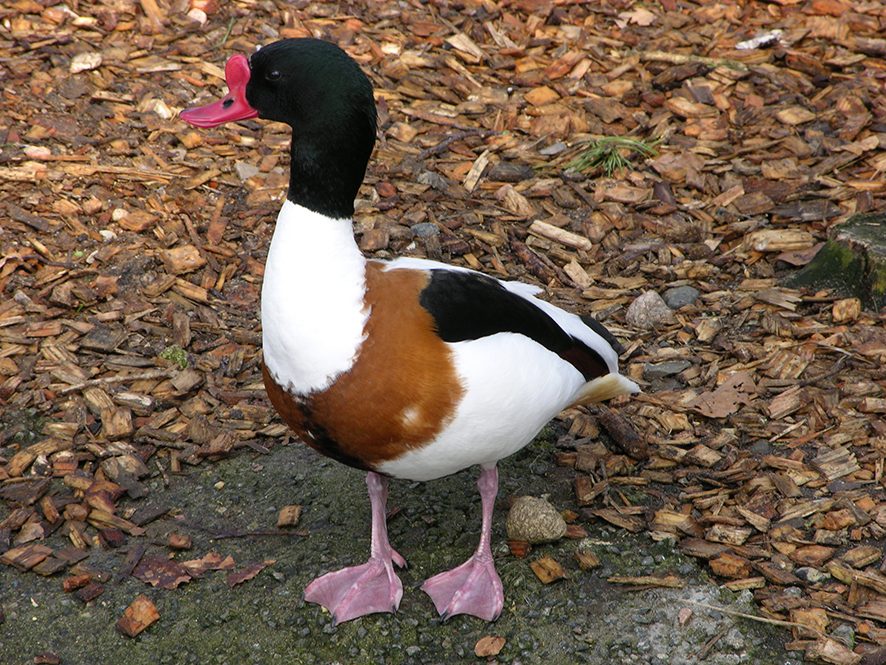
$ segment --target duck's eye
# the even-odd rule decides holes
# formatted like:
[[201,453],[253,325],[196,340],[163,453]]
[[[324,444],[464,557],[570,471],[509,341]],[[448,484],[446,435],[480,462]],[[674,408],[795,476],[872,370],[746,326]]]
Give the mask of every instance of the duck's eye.
[[281,74],[278,70],[273,70],[266,75],[267,80],[271,81],[275,81],[280,79],[281,78]]

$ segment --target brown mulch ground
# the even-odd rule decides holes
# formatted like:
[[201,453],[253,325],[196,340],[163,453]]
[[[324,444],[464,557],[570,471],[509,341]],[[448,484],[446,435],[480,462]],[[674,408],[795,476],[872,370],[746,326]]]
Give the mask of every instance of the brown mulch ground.
[[[258,307],[263,261],[286,182],[288,129],[258,120],[198,132],[176,118],[181,108],[222,95],[225,59],[281,37],[314,36],[338,42],[365,66],[377,89],[381,139],[357,204],[356,235],[367,256],[425,256],[544,286],[549,299],[571,310],[591,313],[626,341],[625,372],[645,386],[645,394],[615,403],[626,424],[606,410],[563,414],[571,437],[561,440],[560,463],[576,467],[576,521],[603,520],[668,539],[703,559],[729,589],[753,589],[765,617],[794,622],[795,648],[826,662],[849,663],[886,643],[886,577],[880,540],[886,531],[883,461],[886,450],[886,336],[882,314],[861,310],[858,301],[785,288],[782,279],[810,260],[830,228],[856,213],[886,209],[884,192],[886,12],[880,3],[845,0],[699,3],[565,1],[306,3],[121,0],[72,4],[19,0],[0,9],[0,432],[3,562],[47,574],[68,569],[86,547],[113,545],[122,533],[137,535],[146,517],[116,511],[115,500],[145,492],[141,479],[246,450],[264,452],[288,434],[266,401],[261,384]],[[628,137],[658,142],[648,158],[623,150],[630,166],[613,172],[565,170],[587,138]],[[679,286],[697,289],[697,300],[653,317],[628,307],[647,291],[663,295]],[[836,621],[852,623],[859,641],[855,654],[827,634]],[[603,428],[630,454],[614,454],[595,439]],[[739,48],[741,42],[777,31],[762,48]],[[647,444],[631,443],[632,428]]]

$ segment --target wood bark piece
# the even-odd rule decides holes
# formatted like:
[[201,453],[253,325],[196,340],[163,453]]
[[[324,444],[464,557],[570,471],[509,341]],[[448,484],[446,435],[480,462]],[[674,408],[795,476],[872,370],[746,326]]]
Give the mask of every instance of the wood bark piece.
[[112,407],[101,412],[102,427],[102,432],[105,437],[110,440],[115,440],[127,438],[133,434],[134,430],[131,410],[125,407]]
[[583,571],[592,570],[603,565],[598,557],[592,552],[588,550],[580,549],[575,551],[574,555],[579,566]]
[[302,512],[302,506],[298,505],[292,505],[288,506],[284,506],[279,512],[277,520],[277,528],[290,527],[297,526]]
[[854,582],[858,584],[874,590],[881,594],[886,595],[886,576],[874,571],[869,571],[857,570],[845,567],[834,561],[830,561],[825,567],[828,572],[836,578],[846,583],[850,584]]
[[34,567],[53,553],[52,549],[39,543],[31,543],[7,550],[0,557],[0,562],[6,565],[11,565],[22,571],[27,571]]
[[806,649],[806,657],[811,660],[837,665],[858,665],[862,659],[862,655],[855,653],[840,643],[830,638],[826,638],[815,642]]
[[725,552],[709,560],[709,563],[714,573],[722,577],[733,578],[747,578],[750,574],[752,570],[750,561],[744,558],[728,552]]
[[863,568],[880,560],[882,556],[882,549],[872,546],[859,546],[848,551],[838,558],[854,568]]
[[826,611],[821,608],[814,607],[812,608],[798,608],[790,610],[790,620],[798,625],[793,628],[793,634],[795,639],[815,639],[825,634],[830,621]]
[[545,556],[530,563],[530,567],[541,582],[547,584],[567,577],[566,572],[560,564],[550,556]]
[[130,637],[134,637],[142,632],[155,622],[160,618],[160,612],[152,602],[144,594],[140,594],[124,612],[124,616],[117,622],[115,626],[117,630]]
[[588,239],[571,232],[541,221],[534,221],[529,228],[530,232],[576,249],[587,251],[591,250],[592,244]]
[[76,598],[84,603],[88,603],[104,593],[104,588],[102,584],[98,582],[92,581],[87,584],[73,593]]
[[134,536],[138,536],[143,534],[145,530],[129,521],[102,510],[93,510],[89,512],[88,521],[95,526],[102,528],[118,528]]
[[643,460],[649,458],[649,451],[646,443],[625,418],[621,416],[615,411],[604,406],[600,410],[600,422],[606,429],[615,442],[625,453],[638,460]]

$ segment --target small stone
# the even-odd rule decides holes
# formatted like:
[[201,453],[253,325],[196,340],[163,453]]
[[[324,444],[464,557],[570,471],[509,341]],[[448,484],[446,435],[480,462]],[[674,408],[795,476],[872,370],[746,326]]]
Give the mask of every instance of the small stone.
[[509,541],[523,541],[533,544],[553,542],[563,537],[567,529],[567,524],[553,506],[544,499],[528,496],[517,498],[507,517],[507,530]]
[[245,181],[259,174],[260,170],[257,166],[244,162],[235,162],[235,171],[238,177],[241,181]]
[[813,567],[799,567],[794,570],[794,574],[801,579],[811,584],[819,583],[832,577],[826,572]]
[[683,360],[669,361],[656,364],[652,364],[648,363],[644,364],[643,373],[644,380],[651,381],[655,379],[659,379],[677,374],[691,367],[691,362]]
[[486,175],[487,180],[491,182],[517,182],[529,179],[533,177],[535,173],[533,169],[527,165],[523,165],[506,162],[499,162],[490,168]]
[[672,311],[659,294],[653,291],[646,291],[633,301],[626,312],[626,322],[633,327],[649,331],[659,325],[674,323],[676,318]]
[[174,275],[184,274],[195,271],[204,265],[206,261],[195,246],[191,245],[184,245],[159,252],[159,256],[162,261],[167,272]]
[[539,153],[543,156],[550,157],[559,154],[567,149],[569,147],[560,140],[552,145],[539,150]]
[[683,386],[679,381],[671,377],[654,378],[650,383],[648,390],[651,393],[668,391],[681,389]]
[[830,634],[830,636],[838,640],[851,649],[855,646],[855,640],[856,632],[850,624],[842,623],[833,629]]
[[671,309],[676,310],[686,305],[694,304],[702,293],[700,291],[690,286],[680,286],[666,291],[663,298],[666,303]]
[[436,224],[429,222],[422,222],[414,225],[410,227],[413,233],[417,236],[423,238],[439,234],[439,228]]
[[749,450],[753,456],[764,456],[770,454],[770,447],[768,443],[764,440],[759,440],[750,445]]
[[441,191],[447,189],[447,183],[445,179],[438,174],[429,171],[425,171],[418,175],[417,180],[418,183],[430,186],[434,189]]
[[114,330],[102,325],[96,325],[93,329],[88,332],[80,342],[81,347],[91,350],[103,353],[110,353],[122,342],[125,337],[122,331]]

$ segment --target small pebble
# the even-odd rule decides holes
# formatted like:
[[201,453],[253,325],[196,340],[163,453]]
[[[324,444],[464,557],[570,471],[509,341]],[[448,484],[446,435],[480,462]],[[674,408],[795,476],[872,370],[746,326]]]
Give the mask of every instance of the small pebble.
[[672,311],[659,294],[653,291],[647,291],[635,299],[628,308],[625,317],[629,326],[644,330],[650,330],[660,325],[674,323],[676,318]]
[[855,637],[856,633],[852,626],[843,622],[830,632],[831,637],[838,640],[850,649],[855,646]]
[[667,290],[664,294],[663,298],[668,307],[675,310],[687,305],[695,303],[701,294],[700,291],[690,286],[681,286]]
[[770,454],[770,447],[768,443],[764,440],[759,440],[749,445],[749,450],[753,456],[764,456]]
[[429,222],[422,222],[414,225],[410,227],[413,233],[417,236],[423,238],[439,234],[439,228],[436,224]]
[[831,577],[829,574],[814,567],[801,567],[794,570],[794,573],[801,579],[811,584],[819,583]]
[[417,178],[417,183],[427,185],[435,189],[441,191],[447,189],[447,181],[441,176],[439,174],[428,171],[423,171]]
[[561,141],[559,141],[552,145],[542,149],[538,152],[543,156],[553,156],[559,154],[567,149],[567,145]]
[[487,180],[494,182],[517,182],[532,178],[535,174],[534,170],[529,166],[505,162],[500,162],[490,168],[486,175]]
[[650,381],[677,374],[691,367],[691,362],[683,360],[675,360],[654,364],[648,363],[644,364],[643,373],[644,380]]
[[251,164],[244,162],[235,162],[235,171],[238,177],[241,181],[245,181],[252,177],[259,174],[260,172],[259,168]]
[[543,499],[524,495],[516,500],[509,513],[506,525],[509,540],[528,542],[534,544],[553,542],[563,537],[567,529],[567,525],[558,511],[549,503]]

